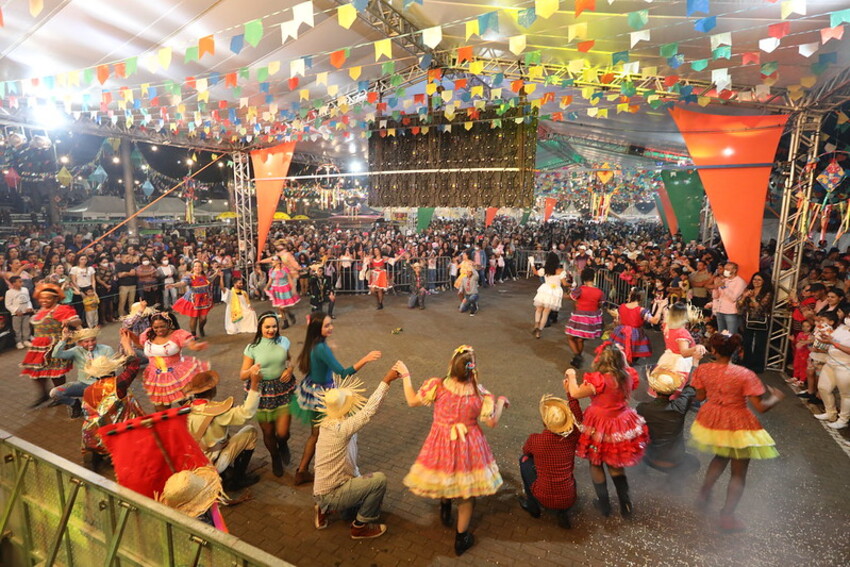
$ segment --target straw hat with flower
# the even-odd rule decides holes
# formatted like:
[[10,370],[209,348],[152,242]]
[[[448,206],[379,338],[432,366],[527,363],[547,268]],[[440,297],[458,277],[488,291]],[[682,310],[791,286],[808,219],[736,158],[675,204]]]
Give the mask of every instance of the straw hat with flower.
[[127,357],[122,355],[110,356],[102,356],[95,357],[87,362],[84,368],[84,373],[88,376],[95,378],[100,378],[114,374],[117,370],[125,364]]
[[365,391],[363,383],[360,379],[354,376],[350,376],[338,382],[336,387],[328,389],[319,395],[321,404],[318,410],[321,415],[317,422],[321,424],[327,420],[340,420],[363,407],[366,401],[365,397],[360,394]]
[[549,395],[544,395],[541,399],[539,406],[540,415],[545,426],[549,431],[558,435],[567,436],[573,431],[575,424],[575,418],[566,400]]
[[682,386],[684,379],[683,374],[672,368],[664,366],[657,366],[648,374],[648,384],[652,390],[661,395],[668,395],[674,393]]
[[198,517],[207,511],[215,502],[223,497],[221,479],[215,467],[210,465],[191,470],[184,470],[171,475],[166,482],[162,493],[157,496],[158,501],[170,507],[191,517]]

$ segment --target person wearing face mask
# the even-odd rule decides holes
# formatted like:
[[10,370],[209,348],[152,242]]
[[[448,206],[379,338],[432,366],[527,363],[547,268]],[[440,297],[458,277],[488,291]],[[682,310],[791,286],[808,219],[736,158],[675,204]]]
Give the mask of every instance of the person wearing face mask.
[[143,256],[140,264],[136,269],[138,292],[139,297],[150,305],[158,304],[158,283],[156,274],[157,269],[152,263],[150,257]]
[[[850,422],[850,316],[844,316],[843,324],[838,326],[826,340],[829,344],[826,361],[820,373],[817,384],[818,389],[825,408],[825,413],[814,416],[819,420],[828,421],[838,418],[828,426],[837,430],[846,428]],[[836,410],[834,391],[837,387],[840,398],[840,407]]]
[[716,278],[711,286],[713,299],[713,307],[718,323],[719,332],[727,331],[732,334],[738,333],[740,326],[740,316],[737,303],[743,294],[747,286],[747,282],[737,274],[739,266],[733,262],[727,262],[724,267],[721,278]]
[[113,322],[116,318],[115,305],[115,271],[109,261],[106,257],[102,257],[99,262],[95,270],[95,290],[97,295],[101,300],[98,306],[98,319],[102,325]]
[[161,260],[160,265],[156,270],[156,274],[160,282],[163,286],[162,291],[162,303],[163,309],[170,309],[173,304],[178,300],[178,290],[172,285],[175,283],[176,269],[170,262],[168,257],[164,256]]

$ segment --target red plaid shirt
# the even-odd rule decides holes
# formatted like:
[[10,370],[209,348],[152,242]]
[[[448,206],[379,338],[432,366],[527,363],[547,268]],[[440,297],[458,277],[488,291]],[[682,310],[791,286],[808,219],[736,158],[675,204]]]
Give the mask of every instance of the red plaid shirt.
[[[537,478],[532,486],[532,493],[543,507],[556,510],[567,509],[576,502],[576,488],[573,471],[576,448],[580,433],[577,426],[568,436],[564,437],[546,430],[530,435],[523,447],[523,454],[533,455]],[[578,400],[570,399],[569,404],[578,425],[582,418],[582,413]]]

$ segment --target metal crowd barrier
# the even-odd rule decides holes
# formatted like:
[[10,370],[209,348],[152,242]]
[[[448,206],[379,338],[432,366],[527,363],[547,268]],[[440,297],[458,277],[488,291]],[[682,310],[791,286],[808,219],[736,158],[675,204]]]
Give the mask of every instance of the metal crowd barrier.
[[[422,277],[427,289],[436,289],[450,285],[449,268],[452,261],[450,257],[441,256],[436,258],[436,269],[431,273],[428,268],[427,260],[396,260],[393,264],[387,263],[387,275],[390,288],[398,292],[407,292],[411,290],[414,278],[412,262],[419,261],[422,271]],[[359,279],[363,263],[358,260],[351,261],[351,266],[347,268],[343,266],[343,262],[338,259],[330,259],[325,264],[326,274],[330,273],[335,292],[345,294],[368,293],[368,272],[365,280]]]
[[0,430],[0,565],[29,566],[101,566],[236,567],[285,566],[289,564],[236,538],[188,517],[40,448]]

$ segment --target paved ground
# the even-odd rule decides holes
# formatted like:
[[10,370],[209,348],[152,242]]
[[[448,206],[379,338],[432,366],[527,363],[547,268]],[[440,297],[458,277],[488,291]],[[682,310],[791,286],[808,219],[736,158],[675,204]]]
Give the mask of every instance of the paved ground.
[[[665,477],[653,471],[629,470],[636,513],[630,522],[616,515],[602,520],[592,507],[592,488],[585,462],[576,463],[579,498],[571,531],[560,530],[552,518],[533,520],[516,504],[521,488],[516,460],[526,435],[541,428],[536,403],[544,392],[558,394],[568,355],[562,327],[547,329],[539,341],[529,333],[534,282],[530,279],[483,290],[482,310],[476,318],[456,313],[454,298],[448,293],[431,298],[426,311],[407,311],[403,298],[388,297],[384,311],[376,311],[369,298],[345,297],[339,301],[334,350],[344,364],[350,364],[369,350],[382,349],[384,358],[361,372],[370,389],[397,358],[406,361],[417,384],[429,376],[444,374],[451,351],[460,343],[471,343],[478,351],[481,380],[493,393],[507,395],[513,404],[496,430],[486,432],[506,482],[498,495],[478,501],[472,525],[479,543],[459,560],[453,556],[453,531],[440,526],[436,503],[410,495],[401,482],[425,438],[432,416],[427,408],[410,409],[404,404],[401,383],[395,384],[379,413],[360,436],[360,470],[385,472],[389,479],[384,518],[390,531],[378,540],[355,542],[349,539],[347,525],[337,520],[324,532],[313,529],[310,487],[293,487],[291,467],[281,480],[271,474],[266,451],[260,448],[254,458],[263,478],[252,490],[255,500],[224,510],[231,531],[248,542],[296,565],[363,565],[374,566],[470,564],[595,565],[850,565],[850,486],[847,434],[832,436],[811,415],[811,410],[792,396],[760,419],[778,443],[781,458],[751,464],[748,486],[739,510],[749,529],[742,535],[720,535],[714,524],[727,478],[722,480],[710,514],[699,516],[691,506],[701,477],[688,480],[679,493],[673,491]],[[21,352],[9,351],[0,354],[0,427],[79,463],[79,430],[63,408],[25,409],[34,396],[32,386],[16,374]],[[212,312],[210,349],[203,353],[223,377],[221,395],[241,395],[236,371],[249,336],[225,336],[222,329],[223,307]],[[298,352],[303,341],[305,305],[297,308],[301,325],[286,332]],[[295,461],[300,453],[308,428],[295,424],[291,443]],[[114,324],[103,333],[104,342],[116,344]],[[778,376],[768,375],[766,381],[786,388]]]

